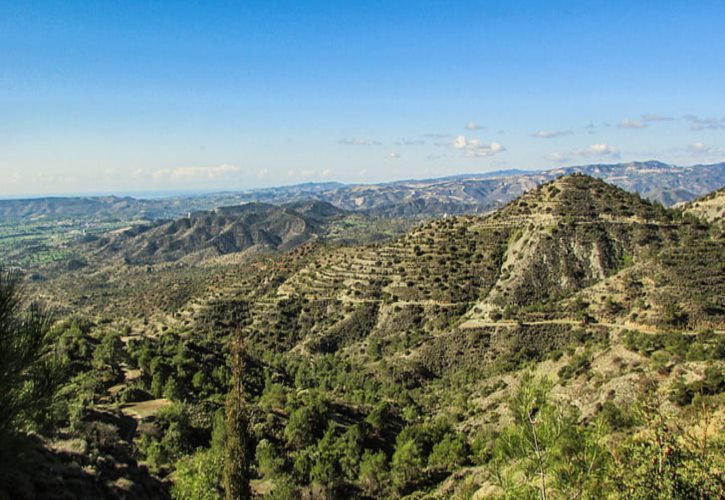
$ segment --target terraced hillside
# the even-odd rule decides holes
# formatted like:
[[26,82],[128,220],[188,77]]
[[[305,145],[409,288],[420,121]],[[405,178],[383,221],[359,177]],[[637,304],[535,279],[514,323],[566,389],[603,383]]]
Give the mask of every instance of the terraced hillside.
[[[448,218],[424,224],[391,244],[323,250],[318,258],[295,274],[278,288],[278,298],[286,300],[331,301],[353,307],[374,303],[385,309],[404,307],[431,307],[455,309],[470,322],[481,321],[543,307],[571,297],[578,292],[622,273],[637,274],[634,264],[657,267],[664,274],[665,255],[652,259],[660,247],[675,247],[672,253],[682,250],[683,241],[704,240],[705,253],[713,245],[706,226],[686,221],[664,208],[589,177],[575,175],[541,186],[489,216]],[[714,255],[705,255],[703,263],[709,264]]]

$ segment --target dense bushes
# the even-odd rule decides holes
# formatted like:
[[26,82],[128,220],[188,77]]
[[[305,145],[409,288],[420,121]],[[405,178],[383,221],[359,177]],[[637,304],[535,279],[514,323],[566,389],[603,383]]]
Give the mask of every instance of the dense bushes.
[[167,332],[158,338],[145,338],[139,341],[131,341],[128,349],[131,359],[142,371],[147,390],[158,398],[165,397],[170,399],[195,401],[222,396],[226,391],[228,380],[228,371],[226,367],[223,345],[219,341],[207,340],[197,337],[185,338],[173,332]]
[[681,359],[689,361],[700,361],[725,359],[725,338],[721,335],[716,334],[709,330],[698,334],[685,334],[674,331],[665,333],[653,334],[634,331],[627,331],[624,338],[625,346],[629,349],[650,356],[659,351],[664,351],[671,355],[677,356]]
[[725,369],[721,366],[709,366],[705,369],[705,373],[703,378],[688,383],[681,377],[675,380],[671,388],[669,397],[670,401],[682,406],[689,405],[697,395],[704,396],[716,395],[725,392]]
[[[721,495],[725,484],[718,472],[725,464],[725,441],[705,428],[701,437],[695,438],[683,431],[661,412],[660,403],[651,386],[637,405],[635,422],[628,417],[623,421],[623,412],[605,408],[595,421],[580,422],[574,409],[553,403],[548,395],[547,382],[528,377],[524,379],[520,388],[510,402],[515,421],[496,438],[491,466],[491,477],[506,495],[521,498],[532,498],[553,496],[595,498],[608,497],[647,498],[713,498]],[[636,424],[638,432],[624,436],[611,434],[610,423],[618,422],[617,430]]]

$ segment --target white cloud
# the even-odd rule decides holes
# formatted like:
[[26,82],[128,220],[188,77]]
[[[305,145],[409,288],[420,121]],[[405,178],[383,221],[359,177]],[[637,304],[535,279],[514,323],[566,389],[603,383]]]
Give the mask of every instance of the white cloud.
[[619,150],[613,146],[605,143],[595,143],[597,144],[592,144],[586,148],[573,151],[568,153],[556,152],[547,155],[546,158],[550,161],[561,163],[567,162],[576,157],[585,158],[592,158],[599,157],[604,158],[617,159],[621,156]]
[[141,168],[138,168],[133,171],[132,171],[130,175],[132,179],[136,180],[141,179],[146,179],[147,175],[145,169]]
[[257,175],[258,178],[262,178],[267,176],[269,172],[269,169],[265,168],[262,168],[258,170]]
[[701,142],[698,142],[691,144],[688,148],[689,151],[693,153],[698,153],[709,152],[711,148],[703,143]]
[[379,146],[383,144],[380,141],[372,139],[363,138],[357,137],[351,138],[345,138],[340,140],[339,143],[344,145],[361,146]]
[[698,131],[707,129],[710,130],[725,130],[725,118],[702,118],[695,115],[690,114],[683,117],[686,120],[690,122],[690,130]]
[[584,150],[580,151],[577,153],[579,156],[588,157],[597,156],[618,158],[620,155],[619,151],[614,147],[608,144],[602,143],[596,143],[598,144],[593,144]]
[[321,173],[321,176],[324,177],[328,177],[332,174],[332,170],[330,168],[326,168],[328,169],[324,169]]
[[486,145],[477,139],[470,139],[463,135],[457,136],[450,146],[453,149],[464,151],[467,157],[488,157],[506,151],[505,147],[498,143],[494,142]]
[[547,154],[547,159],[554,162],[563,163],[569,161],[569,156],[565,154],[557,152],[555,152],[548,155]]
[[152,172],[151,176],[154,181],[162,181],[166,180],[175,181],[206,180],[213,180],[225,177],[241,171],[240,167],[233,165],[224,164],[212,167],[182,167],[171,169],[163,169]]
[[399,159],[400,157],[400,155],[396,152],[391,152],[387,154],[385,158],[390,160]]
[[623,129],[639,129],[646,128],[647,124],[642,122],[628,119],[623,119],[625,120],[620,121],[617,127]]
[[426,143],[426,141],[422,139],[402,139],[395,142],[395,145],[401,146],[414,145],[421,145]]
[[571,130],[559,131],[554,131],[540,130],[529,135],[533,137],[547,139],[560,137],[570,135],[573,133]]
[[707,145],[702,142],[696,142],[687,147],[688,152],[695,155],[718,155],[722,152],[719,148]]
[[465,128],[468,130],[482,130],[486,128],[478,124],[474,121],[470,121],[466,124]]

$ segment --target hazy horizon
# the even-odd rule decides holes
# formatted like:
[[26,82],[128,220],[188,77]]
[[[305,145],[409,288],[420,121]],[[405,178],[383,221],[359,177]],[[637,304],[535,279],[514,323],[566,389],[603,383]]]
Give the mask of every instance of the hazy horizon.
[[[13,195],[0,194],[0,201],[51,198],[92,197],[102,197],[111,196],[150,200],[180,197],[189,197],[228,193],[240,193],[279,188],[301,186],[308,184],[322,184],[357,185],[394,183],[398,182],[430,180],[449,176],[437,176],[433,177],[413,177],[388,179],[375,182],[345,182],[335,179],[326,179],[314,181],[301,181],[266,185],[246,188],[242,187],[238,188],[164,189],[158,189],[123,191],[98,191],[43,193],[33,193]],[[532,169],[514,166],[507,169],[498,169],[485,172],[464,172],[448,175],[452,177],[460,177],[494,174],[511,170],[531,173],[568,168],[585,167],[593,164],[568,164]],[[611,165],[633,163],[659,162],[660,160],[650,159],[648,160],[634,160],[630,162],[602,163],[600,165]],[[672,166],[682,168],[695,167],[708,164],[700,163],[685,165],[667,164]]]

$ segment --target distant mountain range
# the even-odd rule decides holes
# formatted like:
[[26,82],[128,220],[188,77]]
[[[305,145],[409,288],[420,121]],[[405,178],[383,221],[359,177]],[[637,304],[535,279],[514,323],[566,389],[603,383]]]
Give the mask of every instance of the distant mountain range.
[[680,167],[656,161],[566,167],[542,171],[507,170],[480,174],[461,175],[425,180],[407,180],[376,184],[311,183],[241,192],[231,192],[150,200],[111,196],[105,197],[44,198],[25,200],[0,200],[0,218],[7,220],[37,218],[88,217],[125,220],[140,219],[146,220],[175,218],[194,211],[211,209],[220,206],[259,202],[277,205],[313,199],[330,203],[341,209],[360,211],[373,216],[426,218],[450,214],[473,214],[486,212],[503,205],[536,186],[567,174],[580,173],[595,177],[668,206],[689,201],[725,186],[725,163]]

